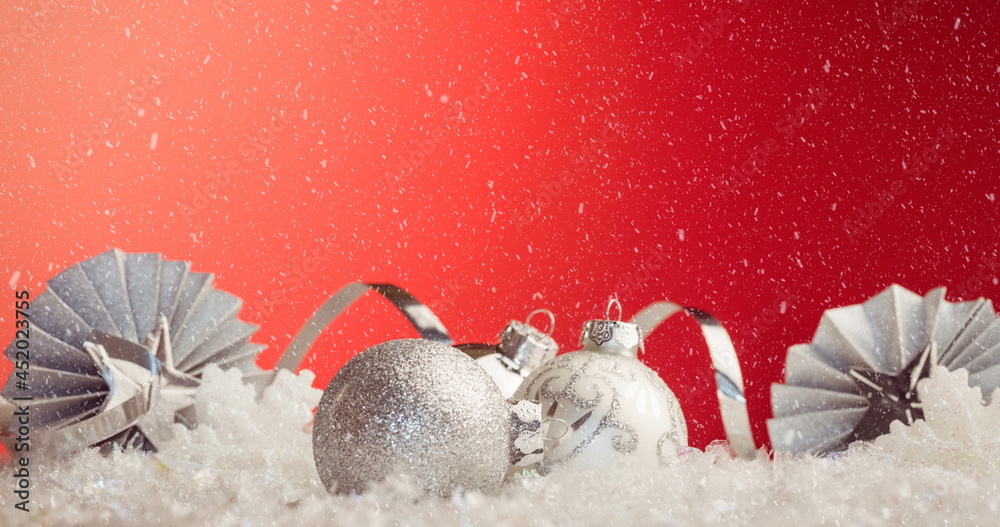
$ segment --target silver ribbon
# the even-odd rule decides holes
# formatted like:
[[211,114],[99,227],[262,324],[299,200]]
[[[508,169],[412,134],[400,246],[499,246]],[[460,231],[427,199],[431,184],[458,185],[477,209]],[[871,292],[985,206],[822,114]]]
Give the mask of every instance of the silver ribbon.
[[731,339],[728,333],[719,320],[709,313],[695,308],[683,306],[666,301],[658,301],[647,306],[632,318],[630,322],[639,326],[645,335],[649,335],[666,319],[679,312],[686,312],[699,324],[710,354],[715,373],[719,403],[724,427],[730,446],[736,454],[745,459],[753,459],[756,455],[756,448],[752,434],[746,403],[741,367]]
[[446,329],[437,317],[431,310],[402,288],[389,284],[355,282],[344,287],[327,300],[306,322],[282,355],[275,369],[287,369],[296,371],[312,345],[324,329],[357,300],[368,291],[374,291],[385,298],[402,313],[417,331],[421,338],[451,345],[453,341]]
[[[194,410],[190,405],[199,380],[175,369],[167,319],[161,316],[155,328],[141,344],[95,330],[83,344],[92,362],[108,386],[108,395],[100,406],[91,410],[91,415],[69,424],[52,426],[36,425],[44,448],[57,454],[65,454],[110,441],[130,441],[134,434],[126,434],[136,426],[143,435],[143,443],[152,447],[170,437],[170,427],[176,418],[186,417],[182,412]],[[306,323],[286,350],[275,369],[242,368],[245,382],[255,387],[259,394],[271,384],[279,368],[297,369],[311,346],[321,332],[346,309],[367,292],[372,290],[383,296],[405,316],[422,338],[450,345],[452,340],[447,331],[430,309],[404,290],[394,285],[357,282],[347,285],[326,301]],[[0,421],[4,429],[0,439],[9,449],[13,449],[16,428],[14,413],[18,403],[37,404],[39,400],[22,401],[0,398]]]

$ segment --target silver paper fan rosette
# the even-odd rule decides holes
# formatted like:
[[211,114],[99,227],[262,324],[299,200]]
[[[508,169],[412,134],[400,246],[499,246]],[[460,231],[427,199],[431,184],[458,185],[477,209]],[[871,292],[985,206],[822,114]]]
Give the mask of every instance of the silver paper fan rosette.
[[799,453],[824,454],[841,450],[854,441],[871,440],[889,431],[889,425],[896,420],[909,424],[923,417],[922,406],[916,390],[917,383],[928,375],[933,365],[942,365],[950,370],[967,369],[971,385],[980,387],[986,398],[1000,385],[1000,322],[990,301],[983,299],[954,303],[944,300],[945,288],[932,289],[924,297],[895,284],[866,302],[826,311],[811,343],[792,346],[787,353],[785,383],[772,385],[772,406],[775,418],[768,420],[768,430],[774,450]]
[[[208,364],[239,368],[251,379],[263,379],[268,376],[254,365],[254,359],[266,347],[247,340],[259,327],[236,319],[243,301],[212,286],[213,274],[191,272],[189,262],[168,261],[153,253],[130,254],[114,249],[69,267],[48,281],[46,290],[32,301],[30,313],[30,375],[26,382],[11,375],[3,389],[4,417],[2,438],[9,442],[17,426],[10,418],[10,405],[19,397],[30,396],[31,427],[46,447],[65,453],[96,445],[127,445],[153,450],[157,442],[169,437],[172,422],[193,425],[193,397],[202,372]],[[12,342],[5,351],[8,358],[15,361],[18,350]]]

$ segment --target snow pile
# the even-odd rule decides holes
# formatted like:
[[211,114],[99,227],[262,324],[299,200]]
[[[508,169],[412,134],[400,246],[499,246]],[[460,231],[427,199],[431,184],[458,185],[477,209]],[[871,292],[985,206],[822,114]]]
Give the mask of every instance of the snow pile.
[[982,405],[983,395],[979,388],[968,386],[968,372],[962,369],[950,374],[945,368],[937,366],[930,377],[916,386],[920,400],[924,402],[925,421],[918,421],[908,427],[897,421],[890,426],[891,433],[876,440],[875,445],[902,462],[935,465],[976,476],[985,476],[998,471],[998,458],[1000,449],[1000,388],[991,395],[992,405]]
[[602,473],[557,471],[545,478],[517,476],[497,497],[474,492],[454,494],[450,500],[425,497],[402,475],[380,484],[362,496],[333,496],[326,494],[313,466],[308,426],[321,391],[311,388],[312,373],[296,376],[284,371],[259,402],[234,372],[208,371],[197,398],[200,427],[189,431],[178,425],[176,438],[155,455],[126,452],[104,457],[91,450],[65,460],[33,459],[32,513],[14,510],[11,490],[0,490],[0,525],[271,525],[770,525],[992,525],[1000,508],[1000,478],[996,458],[1000,441],[1000,402],[984,407],[978,390],[967,386],[967,374],[939,369],[919,387],[927,421],[908,427],[896,423],[890,435],[831,458],[758,457],[754,462],[731,459],[723,447],[686,451],[677,465],[666,469],[623,465]]

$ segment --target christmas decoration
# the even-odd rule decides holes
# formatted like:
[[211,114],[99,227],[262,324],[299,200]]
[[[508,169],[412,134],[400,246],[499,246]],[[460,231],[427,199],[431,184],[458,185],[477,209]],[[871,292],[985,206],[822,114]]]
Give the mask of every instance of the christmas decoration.
[[[242,304],[240,298],[212,288],[212,274],[190,272],[190,263],[162,260],[158,254],[130,254],[114,249],[69,267],[48,281],[46,290],[31,303],[30,352],[30,374],[26,380],[12,375],[3,389],[5,443],[9,444],[17,428],[9,409],[15,406],[15,398],[30,397],[32,429],[39,441],[58,452],[69,452],[99,444],[131,445],[154,451],[156,444],[169,438],[171,424],[175,421],[191,425],[195,422],[192,399],[203,369],[210,364],[240,369],[254,380],[268,377],[254,365],[255,356],[265,347],[247,340],[258,328],[235,318]],[[12,344],[5,350],[8,358],[19,361],[23,352]]]
[[408,478],[394,475],[360,495],[329,495],[315,472],[309,433],[303,431],[321,394],[311,387],[312,374],[281,372],[260,398],[233,372],[207,368],[195,399],[200,422],[194,430],[182,429],[153,456],[132,450],[105,457],[88,450],[65,459],[33,454],[30,466],[32,491],[29,514],[14,508],[14,490],[1,491],[0,525],[92,526],[113,524],[192,525],[396,525],[419,526],[465,525],[514,526],[539,525],[737,525],[742,526],[823,525],[839,518],[844,525],[993,525],[998,501],[994,484],[1000,481],[1000,397],[984,407],[979,388],[969,388],[966,375],[938,368],[917,387],[927,404],[924,419],[907,428],[898,422],[890,434],[828,460],[804,456],[762,456],[753,460],[731,459],[725,449],[710,445],[704,452],[689,450],[669,469],[625,463],[605,471],[559,469],[544,478],[513,477],[497,495],[467,494],[432,500]]
[[898,285],[892,285],[866,303],[826,310],[811,343],[793,346],[788,350],[785,383],[772,385],[772,405],[775,417],[768,421],[768,430],[775,450],[820,454],[841,450],[850,442],[872,440],[890,431],[890,424],[897,420],[909,425],[923,418],[925,405],[917,389],[919,381],[928,377],[933,368],[940,365],[950,370],[966,369],[970,384],[982,389],[987,398],[1000,386],[1000,323],[990,301],[983,299],[953,303],[944,300],[945,288],[934,289],[922,297]]
[[660,301],[650,304],[634,316],[630,322],[639,326],[644,335],[649,335],[666,319],[677,313],[685,313],[691,316],[700,327],[710,355],[713,367],[722,418],[729,445],[735,453],[746,459],[753,459],[756,455],[756,448],[751,431],[749,416],[746,405],[741,367],[732,341],[722,323],[709,313],[696,308],[683,306],[666,301]]
[[[657,374],[636,358],[644,336],[638,325],[620,321],[620,304],[614,299],[608,304],[608,320],[590,320],[584,326],[580,341],[581,350],[556,357],[532,373],[522,384],[514,397],[541,401],[543,415],[549,423],[548,444],[538,470],[543,476],[558,464],[607,470],[623,455],[649,465],[666,465],[675,461],[679,449],[687,445],[687,428],[677,399]],[[618,320],[610,320],[611,307],[619,308]]]
[[320,478],[331,493],[363,493],[370,482],[378,482],[399,471],[412,477],[419,487],[432,494],[448,496],[457,488],[494,492],[499,489],[510,466],[531,464],[541,458],[542,436],[539,405],[525,400],[511,404],[505,400],[484,370],[466,355],[450,346],[429,340],[405,339],[386,342],[365,350],[350,360],[336,375],[324,392],[317,409],[313,431],[313,454]]
[[[473,357],[491,376],[505,398],[511,398],[522,382],[534,369],[556,356],[558,352],[558,345],[551,337],[555,321],[554,316],[549,310],[539,309],[530,313],[524,322],[512,320],[499,336],[500,342],[494,345],[484,344],[460,344],[455,347]],[[532,317],[539,313],[547,314],[550,320],[548,333],[544,333],[530,324]]]
[[423,339],[450,345],[453,341],[443,325],[434,313],[405,290],[395,285],[382,283],[354,282],[345,286],[324,302],[303,326],[283,353],[275,369],[288,369],[296,372],[312,345],[324,329],[328,326],[350,306],[370,290],[382,296],[402,313]]

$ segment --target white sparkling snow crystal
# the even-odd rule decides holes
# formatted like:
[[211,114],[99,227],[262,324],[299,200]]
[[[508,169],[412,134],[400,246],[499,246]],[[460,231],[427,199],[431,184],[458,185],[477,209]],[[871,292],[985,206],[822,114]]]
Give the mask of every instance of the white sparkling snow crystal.
[[646,467],[623,463],[608,472],[555,471],[546,478],[515,476],[498,496],[456,492],[449,500],[423,496],[405,475],[393,477],[360,496],[332,496],[326,493],[313,466],[309,425],[321,392],[310,387],[314,375],[283,372],[258,402],[236,372],[209,368],[197,395],[198,427],[189,431],[177,424],[176,437],[156,455],[121,451],[105,458],[93,449],[63,460],[32,457],[32,513],[14,510],[10,487],[0,491],[0,525],[164,525],[245,526],[338,525],[541,525],[749,525],[772,526],[838,525],[993,525],[1000,509],[1000,479],[996,459],[1000,442],[1000,401],[984,407],[978,389],[967,387],[968,374],[938,369],[917,388],[925,405],[925,420],[908,427],[895,422],[891,433],[870,444],[854,444],[849,451],[826,458],[760,455],[754,461],[733,460],[722,445],[684,452],[676,466]]
[[981,389],[968,386],[968,373],[964,368],[952,373],[939,366],[932,370],[931,377],[920,383],[917,388],[919,398],[924,404],[924,420],[915,422],[911,427],[897,421],[890,426],[891,433],[877,439],[874,445],[902,462],[937,466],[974,475],[996,474],[1000,468],[997,457],[1000,451],[1000,389],[991,394],[991,405],[984,405]]

